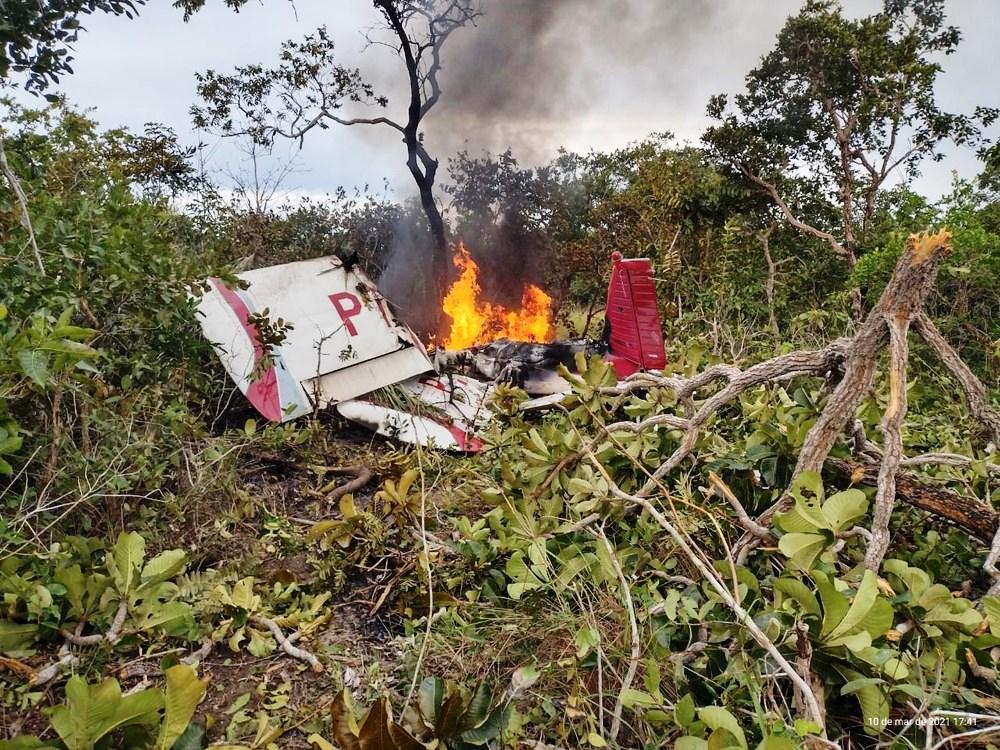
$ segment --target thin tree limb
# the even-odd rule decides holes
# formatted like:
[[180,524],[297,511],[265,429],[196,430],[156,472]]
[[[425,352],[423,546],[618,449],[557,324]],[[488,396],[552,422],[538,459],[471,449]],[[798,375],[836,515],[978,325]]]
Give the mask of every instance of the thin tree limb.
[[627,670],[622,682],[612,715],[612,722],[609,733],[612,742],[616,742],[621,726],[621,721],[625,694],[630,689],[636,675],[641,655],[641,644],[636,616],[630,587],[615,553],[614,549],[601,528],[591,532],[600,540],[617,575],[626,611],[628,615],[631,640],[631,650]]
[[914,318],[914,326],[955,379],[962,390],[970,410],[975,418],[986,427],[994,441],[1000,443],[1000,413],[990,404],[985,387],[947,341],[927,314],[921,311]]
[[280,648],[291,657],[308,663],[314,672],[323,672],[323,667],[315,655],[310,652],[293,645],[293,636],[299,635],[295,633],[290,636],[286,636],[278,624],[272,619],[258,615],[251,615],[249,619],[253,624],[267,628],[272,634]]
[[9,164],[5,148],[5,142],[2,131],[0,133],[0,168],[16,198],[21,211],[20,222],[28,234],[29,242],[39,269],[43,276],[46,274],[44,263],[36,239],[28,207],[27,197],[19,180],[11,168]]
[[817,702],[809,685],[782,654],[749,614],[720,580],[715,572],[691,546],[685,537],[647,497],[625,492],[617,485],[591,450],[586,456],[595,468],[606,480],[612,493],[618,498],[633,504],[646,511],[669,535],[716,592],[755,641],[768,652],[780,669],[805,696],[805,704],[809,719],[825,729],[824,712]]

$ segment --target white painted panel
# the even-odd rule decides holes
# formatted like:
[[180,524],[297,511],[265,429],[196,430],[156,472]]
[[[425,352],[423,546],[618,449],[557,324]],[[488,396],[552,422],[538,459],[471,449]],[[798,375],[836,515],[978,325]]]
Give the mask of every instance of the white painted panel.
[[389,385],[395,384],[428,370],[429,364],[423,352],[414,347],[408,347],[325,374],[319,378],[303,382],[307,395],[315,403],[318,395],[318,403],[320,407],[359,396]]
[[[214,278],[198,304],[199,323],[233,380],[262,414],[275,421],[288,421],[309,412],[312,400],[320,406],[347,399],[433,369],[421,343],[411,330],[394,319],[386,301],[369,279],[357,270],[347,271],[336,257],[327,257],[252,270],[237,275],[246,287],[230,289]],[[272,323],[280,319],[291,325],[282,343],[270,349],[273,366],[262,373],[263,366],[254,368],[261,355],[255,348],[256,332],[248,317],[266,311]]]

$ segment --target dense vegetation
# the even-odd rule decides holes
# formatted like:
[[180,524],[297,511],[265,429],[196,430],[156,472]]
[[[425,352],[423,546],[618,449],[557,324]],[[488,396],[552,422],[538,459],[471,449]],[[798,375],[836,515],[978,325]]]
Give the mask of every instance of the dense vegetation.
[[[380,442],[324,413],[281,427],[254,417],[199,334],[193,311],[204,278],[333,252],[354,257],[377,278],[400,243],[421,245],[429,231],[421,205],[342,191],[325,201],[276,206],[247,193],[228,200],[167,127],[105,131],[66,101],[33,110],[5,100],[0,132],[6,176],[0,194],[0,748],[198,747],[447,748],[498,747],[686,747],[913,746],[999,725],[1000,595],[984,563],[992,542],[908,504],[894,508],[891,547],[877,574],[863,566],[875,489],[841,472],[792,474],[804,440],[830,398],[830,383],[803,375],[749,389],[725,405],[702,429],[688,460],[661,477],[648,501],[630,500],[683,440],[673,420],[713,393],[711,385],[689,402],[663,383],[622,391],[606,363],[584,362],[572,394],[558,409],[529,419],[516,411],[513,389],[501,389],[496,407],[505,413],[477,457],[457,457]],[[721,120],[702,148],[657,135],[618,151],[560,155],[546,166],[525,168],[511,151],[487,158],[456,154],[442,179],[449,236],[462,238],[488,267],[492,251],[518,257],[555,297],[562,334],[598,333],[610,250],[654,259],[669,350],[667,378],[693,378],[719,365],[748,366],[777,354],[824,345],[857,327],[857,305],[873,307],[913,232],[947,225],[951,247],[926,311],[998,403],[1000,378],[1000,160],[987,149],[981,176],[955,180],[940,201],[873,181],[852,184],[855,209],[841,213],[846,174],[806,108],[809,87],[796,91],[799,130],[780,133],[795,165],[816,158],[823,180],[810,181],[760,145],[774,126],[714,107]],[[955,491],[991,514],[1000,504],[995,436],[971,419],[957,387],[921,343],[912,345],[903,443],[908,455],[943,453],[968,460],[909,465],[914,480]],[[809,75],[807,61],[785,59],[802,28],[877,55],[891,22],[847,23],[832,3],[813,2],[785,28],[776,49],[749,78],[751,94],[773,96],[776,77]],[[974,141],[974,125],[933,108],[927,68],[906,68],[904,57],[957,43],[926,1],[917,31],[879,59],[885,77],[908,69],[924,86],[905,126]],[[737,555],[745,515],[758,516],[790,487],[791,507],[775,517],[777,542]],[[875,435],[890,394],[880,377],[855,416],[868,435]],[[804,668],[823,713],[821,726],[775,656]],[[361,464],[375,473],[377,488],[338,493],[339,474]],[[878,102],[855,102],[871,143],[887,134],[870,114],[892,117]],[[30,45],[19,37],[11,60],[28,66]],[[789,197],[794,223],[760,180]],[[853,455],[847,436],[834,449],[835,459]]]

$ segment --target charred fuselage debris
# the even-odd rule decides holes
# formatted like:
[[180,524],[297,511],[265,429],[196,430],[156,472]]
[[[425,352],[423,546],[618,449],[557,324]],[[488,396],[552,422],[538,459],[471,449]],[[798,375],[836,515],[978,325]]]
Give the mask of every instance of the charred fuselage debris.
[[571,371],[576,371],[576,356],[581,353],[587,356],[602,356],[608,352],[605,342],[579,339],[548,343],[519,342],[501,339],[486,345],[451,351],[441,350],[434,355],[435,367],[440,372],[459,370],[465,374],[494,382],[508,383],[521,388],[531,395],[539,396],[563,392],[567,387],[566,381],[558,375],[557,370],[561,364]]

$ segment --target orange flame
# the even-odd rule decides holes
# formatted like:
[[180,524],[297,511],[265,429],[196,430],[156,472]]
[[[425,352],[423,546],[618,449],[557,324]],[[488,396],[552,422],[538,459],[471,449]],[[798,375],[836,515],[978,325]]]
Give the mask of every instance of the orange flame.
[[481,288],[478,280],[479,268],[462,243],[458,244],[453,261],[460,273],[458,279],[453,283],[443,301],[443,310],[451,321],[450,330],[443,343],[446,349],[460,349],[488,343],[497,339],[506,338],[517,341],[546,342],[552,339],[552,298],[535,285],[525,284],[519,310],[514,310],[480,299]]

